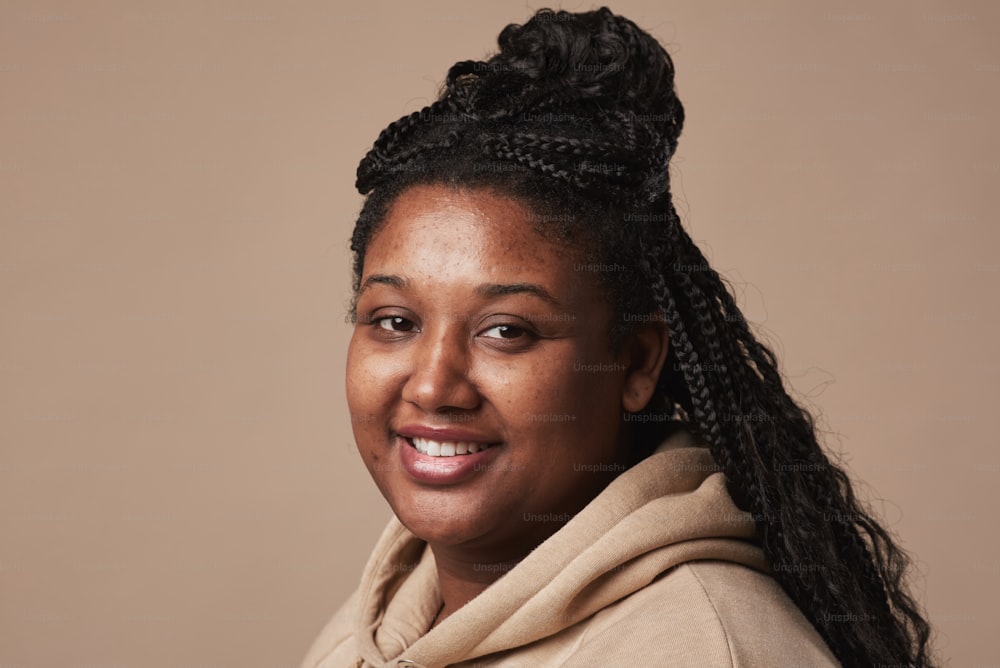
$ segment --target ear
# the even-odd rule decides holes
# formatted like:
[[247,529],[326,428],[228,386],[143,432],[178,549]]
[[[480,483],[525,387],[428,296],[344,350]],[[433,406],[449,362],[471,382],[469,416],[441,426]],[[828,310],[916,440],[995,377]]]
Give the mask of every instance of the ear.
[[622,392],[622,405],[625,411],[637,412],[645,408],[654,395],[659,377],[666,360],[669,346],[669,331],[664,322],[652,321],[637,326],[624,345],[628,352],[627,370]]

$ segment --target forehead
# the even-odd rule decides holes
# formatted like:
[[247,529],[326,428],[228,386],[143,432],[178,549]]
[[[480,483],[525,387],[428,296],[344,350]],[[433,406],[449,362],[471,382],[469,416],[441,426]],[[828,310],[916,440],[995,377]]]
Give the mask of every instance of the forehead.
[[567,280],[573,280],[575,252],[566,245],[548,238],[536,229],[538,217],[528,204],[488,189],[458,189],[443,185],[421,185],[407,189],[397,197],[369,244],[365,259],[365,274],[372,273],[380,264],[415,265],[440,271],[456,264],[490,274],[540,274],[564,273]]

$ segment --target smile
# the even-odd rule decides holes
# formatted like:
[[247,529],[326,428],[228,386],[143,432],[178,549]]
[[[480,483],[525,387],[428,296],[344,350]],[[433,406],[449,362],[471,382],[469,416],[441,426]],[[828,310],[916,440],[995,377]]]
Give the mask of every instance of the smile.
[[413,437],[414,438],[408,439],[415,449],[422,454],[434,457],[451,457],[461,455],[474,454],[491,447],[491,444],[486,444],[473,442],[455,441],[446,441],[440,442],[425,438]]

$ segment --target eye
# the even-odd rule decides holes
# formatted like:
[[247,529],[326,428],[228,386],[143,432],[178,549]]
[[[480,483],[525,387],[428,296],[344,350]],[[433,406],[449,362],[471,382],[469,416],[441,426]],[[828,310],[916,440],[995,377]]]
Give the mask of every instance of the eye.
[[488,338],[509,339],[515,339],[523,336],[527,333],[525,329],[512,325],[497,325],[484,331],[483,335]]
[[415,326],[413,322],[401,316],[389,316],[376,319],[375,322],[379,328],[393,332],[409,332],[414,330]]

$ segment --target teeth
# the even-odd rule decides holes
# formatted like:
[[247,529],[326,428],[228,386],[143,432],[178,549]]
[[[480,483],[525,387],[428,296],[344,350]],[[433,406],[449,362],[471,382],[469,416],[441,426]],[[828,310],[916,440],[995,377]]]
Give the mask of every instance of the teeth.
[[423,454],[436,457],[449,457],[458,455],[473,454],[490,447],[489,445],[471,442],[439,442],[428,439],[414,437],[410,439],[417,450]]

